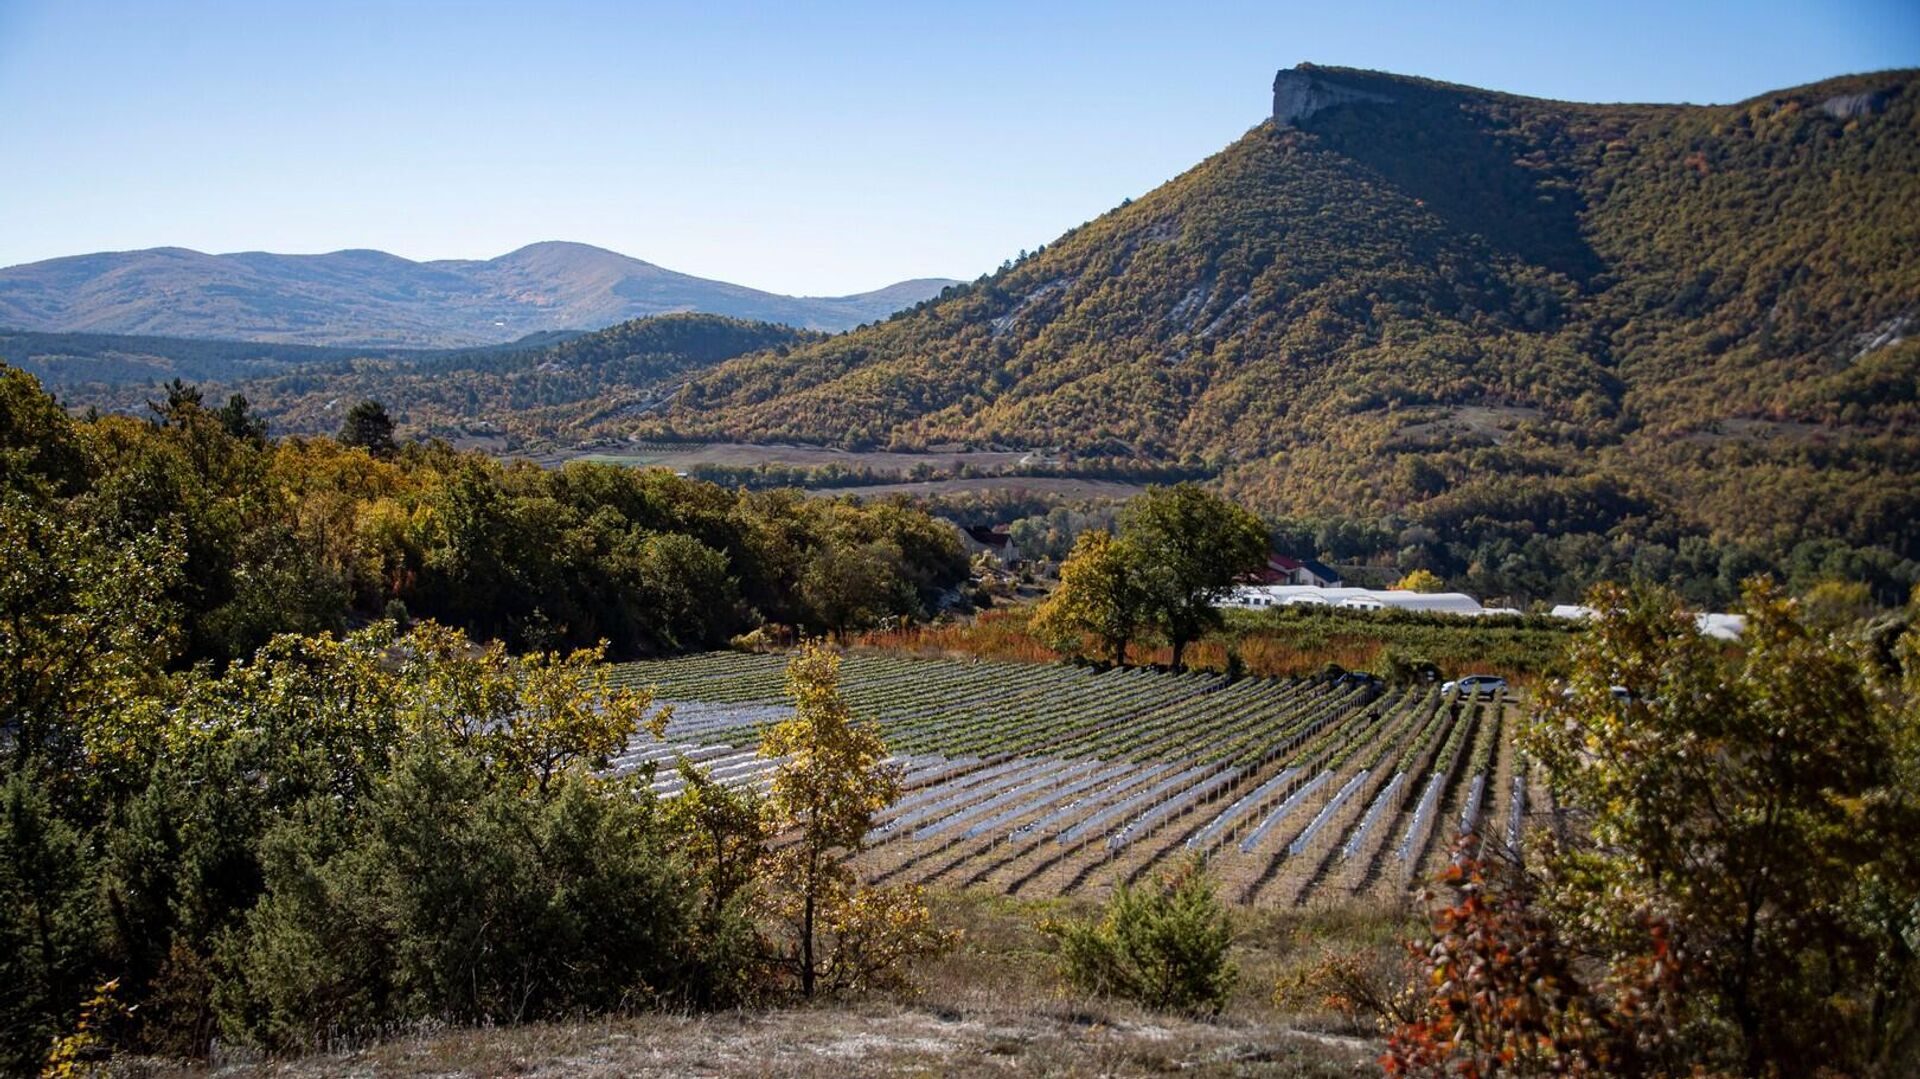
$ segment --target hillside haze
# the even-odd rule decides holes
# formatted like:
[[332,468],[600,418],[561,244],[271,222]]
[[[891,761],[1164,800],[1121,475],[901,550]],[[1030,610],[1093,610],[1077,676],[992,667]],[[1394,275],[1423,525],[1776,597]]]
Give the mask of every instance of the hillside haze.
[[1767,542],[1819,536],[1920,555],[1916,384],[1920,343],[1920,72],[1896,71],[1845,77],[1722,106],[1590,105],[1540,100],[1374,72],[1301,65],[1276,79],[1271,117],[1194,169],[1004,269],[881,325],[785,352],[742,357],[692,382],[650,434],[912,446],[949,442],[1059,447],[1121,460],[1198,462],[1216,473],[1230,492],[1267,510],[1305,514],[1407,513],[1442,522],[1488,516],[1577,531],[1638,522]]
[[701,312],[827,331],[847,329],[926,299],[953,282],[937,279],[906,280],[869,293],[838,297],[790,297],[688,275],[590,245],[547,241],[493,259],[416,262],[379,251],[349,250],[317,255],[288,255],[259,252],[214,255],[178,248],[80,255],[0,269],[0,326],[36,331],[138,334],[362,347],[460,347],[508,342],[539,331],[595,329],[633,318],[676,312]]

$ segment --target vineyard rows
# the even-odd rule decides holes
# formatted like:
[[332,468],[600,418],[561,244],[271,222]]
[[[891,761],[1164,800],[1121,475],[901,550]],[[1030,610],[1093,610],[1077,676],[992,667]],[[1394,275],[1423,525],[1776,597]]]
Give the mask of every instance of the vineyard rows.
[[[1511,746],[1519,715],[1517,701],[1449,699],[1432,686],[1378,691],[1287,679],[1227,680],[1222,676],[853,654],[843,661],[841,691],[855,712],[878,722],[903,776],[903,796],[878,816],[859,866],[872,878],[1042,896],[1105,889],[1142,878],[1187,851],[1204,854],[1235,900],[1255,904],[1290,904],[1403,890],[1444,864],[1461,837],[1516,846],[1532,803],[1528,768]],[[765,790],[775,765],[752,752],[765,725],[784,716],[783,656],[712,653],[616,667],[619,684],[652,687],[675,708],[663,741],[642,734],[612,764],[620,771],[654,768],[653,791],[672,798],[683,784],[674,762],[683,756],[718,781]]]

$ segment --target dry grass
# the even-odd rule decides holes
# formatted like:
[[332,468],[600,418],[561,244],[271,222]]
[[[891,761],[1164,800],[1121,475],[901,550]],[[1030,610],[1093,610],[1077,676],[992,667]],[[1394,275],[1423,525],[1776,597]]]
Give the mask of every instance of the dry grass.
[[903,629],[873,631],[857,635],[851,642],[854,646],[935,658],[962,658],[973,657],[1024,662],[1054,662],[1062,655],[1031,636],[1027,630],[1032,608],[1019,606],[987,611],[967,620],[925,625],[913,625]]
[[651,1014],[494,1028],[423,1028],[320,1055],[284,1060],[227,1055],[202,1066],[129,1061],[113,1069],[121,1075],[166,1076],[709,1076],[713,1077],[955,1075],[1145,1075],[1177,1072],[1202,1076],[1345,1076],[1377,1073],[1379,1042],[1332,1013],[1284,1013],[1273,1001],[1274,986],[1319,957],[1328,942],[1390,949],[1405,925],[1404,909],[1381,905],[1280,912],[1236,911],[1241,989],[1224,1015],[1212,1021],[1152,1014],[1122,1003],[1067,995],[1056,980],[1046,937],[1035,928],[1042,917],[1084,912],[1086,905],[1067,901],[1026,901],[971,892],[934,894],[937,919],[966,933],[960,949],[920,970],[917,995],[705,1015]]
[[363,1050],[291,1060],[225,1064],[206,1071],[149,1070],[150,1075],[280,1076],[593,1076],[828,1077],[926,1075],[1151,1075],[1176,1071],[1201,1076],[1346,1076],[1371,1071],[1376,1047],[1356,1040],[1236,1024],[1136,1018],[1103,1012],[984,1013],[884,1002],[691,1016],[653,1015],[562,1024],[430,1032],[387,1040]]

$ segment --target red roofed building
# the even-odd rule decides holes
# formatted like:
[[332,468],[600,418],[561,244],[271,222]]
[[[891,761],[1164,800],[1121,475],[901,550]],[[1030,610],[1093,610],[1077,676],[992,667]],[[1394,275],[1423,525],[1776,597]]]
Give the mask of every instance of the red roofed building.
[[1253,575],[1258,584],[1297,585],[1324,587],[1341,587],[1342,580],[1336,571],[1313,559],[1301,560],[1278,554],[1270,554],[1265,565]]

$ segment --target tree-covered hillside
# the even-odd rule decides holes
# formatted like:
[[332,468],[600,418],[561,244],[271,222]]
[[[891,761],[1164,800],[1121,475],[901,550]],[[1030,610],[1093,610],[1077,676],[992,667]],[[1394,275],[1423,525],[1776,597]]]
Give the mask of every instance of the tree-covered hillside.
[[[370,355],[403,356],[406,350],[367,350],[308,345],[97,333],[53,333],[0,329],[0,360],[26,371],[50,386],[77,387],[86,393],[125,383],[154,384],[178,377],[190,381],[231,381],[274,374],[304,366],[336,363]],[[542,342],[530,341],[519,347],[529,347]]]
[[1812,535],[1920,555],[1919,341],[1906,339],[1920,313],[1920,71],[1844,77],[1727,106],[1599,106],[1541,101],[1369,72],[1312,68],[1314,75],[1393,100],[1328,108],[1293,126],[1267,122],[1191,171],[990,275],[874,326],[786,352],[744,356],[690,382],[668,414],[614,422],[655,435],[913,446],[951,441],[1064,447],[1087,454],[1210,465],[1229,492],[1270,511],[1297,514],[1402,514],[1433,523],[1490,518],[1541,528],[1550,519],[1660,522],[1660,527],[1779,545]]
[[[238,392],[255,404],[277,432],[328,435],[339,428],[345,407],[357,400],[378,399],[398,417],[403,434],[500,434],[513,439],[560,438],[588,424],[628,416],[655,403],[694,372],[755,350],[787,348],[821,340],[821,335],[771,323],[750,322],[709,314],[673,314],[633,320],[591,333],[551,340],[531,337],[523,346],[493,346],[464,350],[357,355],[349,351],[311,349],[310,362],[257,369],[229,365],[230,378],[214,375],[203,380],[207,393]],[[110,411],[144,413],[147,402],[165,391],[156,372],[143,381],[114,382],[59,378],[69,370],[69,361],[48,359],[33,367],[69,405],[90,405]],[[276,353],[287,346],[261,346],[257,350]],[[219,343],[236,352],[247,347],[236,343]]]

